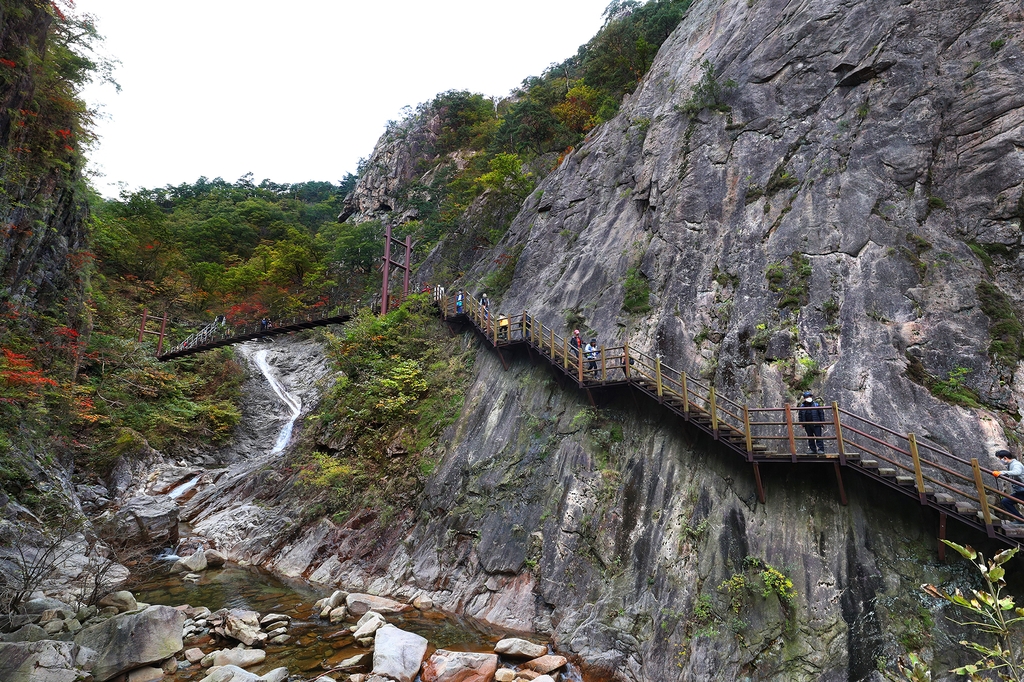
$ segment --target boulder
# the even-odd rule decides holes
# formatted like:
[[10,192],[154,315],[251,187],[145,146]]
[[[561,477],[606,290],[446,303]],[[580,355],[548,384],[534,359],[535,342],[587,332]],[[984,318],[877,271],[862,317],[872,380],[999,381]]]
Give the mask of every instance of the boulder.
[[188,572],[192,573],[206,570],[208,564],[204,551],[200,549],[188,557],[180,559],[176,561],[172,570],[176,572]]
[[372,663],[373,654],[367,653],[362,653],[343,660],[337,665],[337,669],[348,672],[361,668],[368,668]]
[[0,680],[7,682],[77,682],[88,677],[87,670],[96,656],[96,652],[73,643],[44,640],[32,642],[10,642],[0,643]]
[[329,597],[325,605],[334,608],[347,602],[348,592],[341,590],[337,590]]
[[357,640],[367,637],[373,634],[386,623],[384,617],[375,612],[371,611],[364,615],[357,624],[357,628],[353,633],[353,638]]
[[164,675],[164,670],[156,667],[146,666],[147,667],[138,668],[129,672],[127,682],[154,682],[161,679]]
[[423,595],[419,595],[415,597],[412,603],[415,608],[422,611],[425,610],[429,610],[433,608],[433,603],[432,599]]
[[419,673],[427,648],[428,643],[426,639],[414,633],[404,631],[390,624],[385,624],[375,633],[372,674],[390,678],[399,682],[412,682]]
[[440,649],[434,652],[423,668],[422,675],[422,682],[491,682],[497,669],[498,661],[498,655],[492,654],[465,652],[457,652]]
[[261,682],[285,682],[288,677],[288,669],[284,667],[280,667],[269,672],[262,676]]
[[259,614],[255,611],[232,609],[226,615],[223,627],[225,636],[238,640],[249,647],[256,642],[266,640],[266,635],[261,630],[259,623]]
[[550,673],[566,665],[567,661],[566,657],[555,655],[545,655],[526,662],[521,667],[525,669],[534,671],[542,674],[542,675]]
[[129,670],[166,659],[182,650],[182,629],[185,619],[185,614],[169,606],[151,606],[140,612],[128,613],[115,616],[99,624],[83,629],[74,638],[75,643],[84,648],[92,649],[98,653],[92,672],[96,682],[103,682]]
[[331,624],[336,624],[342,622],[348,616],[348,609],[344,606],[340,606],[330,610],[328,617]]
[[233,665],[227,665],[210,671],[208,675],[200,680],[200,682],[264,682],[260,676]]
[[55,635],[64,630],[65,622],[59,619],[57,620],[52,620],[46,623],[42,627],[46,634],[50,636]]
[[240,668],[248,668],[263,662],[266,658],[266,652],[261,649],[225,649],[215,653],[213,659],[213,666],[236,666]]
[[547,647],[543,645],[530,642],[526,640],[517,638],[506,638],[499,641],[495,647],[494,652],[507,657],[529,658],[533,659],[543,656],[547,654]]
[[47,634],[43,628],[34,624],[27,624],[16,631],[12,633],[6,634],[1,636],[3,641],[10,642],[36,642],[47,638]]
[[205,654],[201,649],[197,648],[192,648],[185,651],[184,654],[185,658],[192,664],[196,663],[200,661],[204,658]]
[[222,553],[213,549],[206,549],[204,553],[208,568],[218,568],[223,566],[227,562],[227,557]]
[[119,612],[135,611],[138,607],[137,602],[133,594],[129,591],[124,590],[111,593],[102,598],[98,603],[98,607],[106,607],[111,606],[117,608]]
[[516,672],[509,668],[501,668],[496,671],[494,677],[494,682],[513,682],[516,677]]
[[25,601],[22,606],[25,614],[42,614],[43,612],[51,609],[56,610],[63,610],[70,613],[76,610],[66,603],[57,599],[46,597],[39,597]]
[[412,610],[412,606],[405,604],[383,597],[372,595],[355,593],[347,595],[346,604],[350,613],[356,616],[360,616],[371,610],[384,615],[399,614]]
[[268,638],[268,644],[281,645],[285,644],[291,640],[290,636],[286,634],[279,634]]
[[131,499],[102,526],[101,532],[104,537],[113,539],[117,544],[135,547],[167,547],[176,545],[178,541],[178,507],[175,500],[162,496],[142,496]]
[[279,622],[289,623],[291,621],[291,617],[285,614],[269,613],[260,619],[259,624],[264,627],[266,627]]
[[532,682],[555,682],[555,679],[549,675],[545,674],[534,678]]

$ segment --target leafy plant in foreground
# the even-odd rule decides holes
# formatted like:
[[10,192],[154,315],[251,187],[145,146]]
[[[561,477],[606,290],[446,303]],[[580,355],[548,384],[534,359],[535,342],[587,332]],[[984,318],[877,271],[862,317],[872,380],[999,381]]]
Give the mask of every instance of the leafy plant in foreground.
[[956,668],[952,672],[967,676],[972,680],[991,680],[993,672],[1001,680],[1024,681],[1024,663],[1022,657],[1021,625],[1024,621],[1024,608],[1017,607],[1013,595],[1004,595],[1006,570],[1004,566],[1019,550],[1015,547],[1001,552],[987,562],[983,555],[969,546],[964,547],[944,539],[946,545],[954,549],[975,566],[983,578],[985,585],[984,589],[972,590],[973,596],[966,596],[958,589],[952,594],[930,584],[923,585],[922,590],[929,595],[960,607],[971,614],[966,621],[951,620],[955,623],[992,637],[995,641],[994,645],[964,639],[959,643],[982,656],[974,663]]

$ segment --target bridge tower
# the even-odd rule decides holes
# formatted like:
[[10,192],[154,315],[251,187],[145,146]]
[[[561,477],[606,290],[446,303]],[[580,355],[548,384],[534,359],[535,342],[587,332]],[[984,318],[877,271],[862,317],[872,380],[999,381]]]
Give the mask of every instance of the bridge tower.
[[167,320],[167,316],[166,311],[163,315],[159,331],[151,330],[147,329],[148,315],[148,310],[144,308],[138,336],[138,342],[142,342],[145,334],[152,334],[158,336],[157,356],[161,355],[163,342],[165,335]]
[[[385,315],[389,309],[389,297],[391,266],[394,265],[397,269],[404,270],[402,298],[408,297],[409,288],[412,246],[411,236],[406,236],[404,243],[392,236],[392,228],[389,224],[386,228],[381,300],[381,315]],[[392,258],[392,242],[399,248],[404,248],[404,262]]]

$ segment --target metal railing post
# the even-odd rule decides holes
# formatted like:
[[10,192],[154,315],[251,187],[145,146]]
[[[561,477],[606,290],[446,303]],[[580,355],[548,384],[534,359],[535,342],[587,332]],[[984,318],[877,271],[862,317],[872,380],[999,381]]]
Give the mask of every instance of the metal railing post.
[[842,429],[840,418],[840,414],[837,401],[833,401],[832,406],[834,426],[840,465],[845,467],[847,462],[846,458],[845,445],[843,438]]
[[568,337],[563,337],[563,368],[566,372],[568,369],[568,355],[569,341]]
[[988,536],[994,538],[994,531],[991,514],[979,464],[977,458],[972,458],[971,462],[976,486],[979,496],[979,501]]
[[923,472],[921,466],[918,448],[915,435],[912,433],[908,433],[909,449],[911,454],[914,467],[916,483],[920,503],[923,505],[926,504],[926,494],[924,485]]

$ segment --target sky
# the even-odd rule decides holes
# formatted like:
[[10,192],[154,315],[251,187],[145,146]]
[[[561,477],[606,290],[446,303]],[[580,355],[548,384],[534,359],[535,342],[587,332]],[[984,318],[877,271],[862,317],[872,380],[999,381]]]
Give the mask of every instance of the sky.
[[465,90],[503,97],[527,78],[569,57],[599,30],[608,0],[433,0],[356,1],[352,0],[293,0],[287,3],[258,0],[76,0],[77,12],[94,15],[103,41],[100,52],[121,62],[114,74],[122,92],[105,83],[88,86],[82,96],[102,113],[95,129],[100,138],[89,154],[94,187],[109,198],[121,191],[193,182],[201,176],[234,181],[251,171],[257,183],[266,177],[278,183],[320,180],[338,182],[371,152],[389,120],[400,119],[404,106],[415,106],[448,89]]

